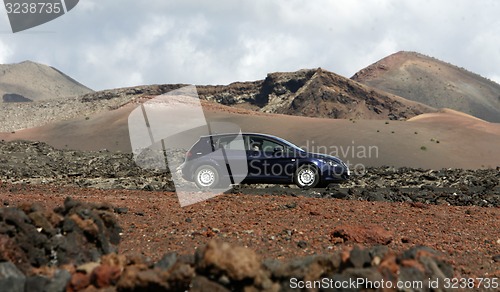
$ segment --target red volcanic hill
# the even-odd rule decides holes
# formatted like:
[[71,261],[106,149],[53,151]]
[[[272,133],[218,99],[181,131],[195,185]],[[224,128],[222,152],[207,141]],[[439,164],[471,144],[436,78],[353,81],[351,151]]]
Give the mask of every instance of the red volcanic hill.
[[492,122],[500,122],[500,85],[492,81],[466,70],[428,56],[413,52],[398,52],[379,61],[356,73],[351,79],[372,87],[415,101],[437,108],[451,108],[480,118]]
[[434,112],[434,108],[415,102],[407,100],[395,95],[375,89],[323,69],[313,69],[301,70],[294,72],[280,72],[268,74],[265,80],[252,82],[239,82],[224,86],[199,86],[198,90],[201,97],[227,105],[248,108],[261,112],[313,117],[344,119],[406,119],[423,113]]

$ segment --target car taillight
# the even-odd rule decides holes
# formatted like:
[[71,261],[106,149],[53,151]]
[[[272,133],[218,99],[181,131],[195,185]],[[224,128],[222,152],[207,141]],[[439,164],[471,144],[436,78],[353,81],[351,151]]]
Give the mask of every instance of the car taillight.
[[192,152],[190,151],[189,150],[186,154],[186,159],[190,158],[192,156]]

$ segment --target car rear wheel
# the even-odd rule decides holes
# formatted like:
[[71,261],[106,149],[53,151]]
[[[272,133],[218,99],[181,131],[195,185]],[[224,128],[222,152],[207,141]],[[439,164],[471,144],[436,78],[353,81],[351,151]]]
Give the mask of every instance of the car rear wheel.
[[195,173],[195,182],[198,187],[204,189],[208,189],[215,188],[219,183],[219,174],[217,170],[217,169],[212,166],[208,165],[203,165],[198,168]]
[[294,178],[295,184],[301,188],[312,188],[319,184],[320,178],[317,168],[311,165],[304,165],[300,167],[299,167],[296,172]]

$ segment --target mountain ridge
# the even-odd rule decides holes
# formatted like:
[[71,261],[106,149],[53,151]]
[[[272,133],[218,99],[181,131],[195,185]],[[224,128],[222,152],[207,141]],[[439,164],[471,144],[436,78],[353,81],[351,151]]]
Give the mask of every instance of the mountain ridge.
[[9,64],[0,64],[0,94],[3,102],[25,102],[77,96],[91,92],[93,92],[93,90],[80,83],[56,68],[28,60],[19,63]]
[[372,88],[321,68],[315,69],[304,69],[293,72],[279,72],[269,73],[264,80],[252,82],[258,87],[251,90],[245,90],[239,94],[227,95],[223,90],[235,87],[242,89],[244,82],[234,83],[225,86],[197,86],[200,97],[226,105],[249,108],[261,112],[313,117],[352,119],[406,119],[427,112],[432,112],[437,109]]
[[475,73],[446,62],[415,52],[400,51],[384,58],[359,71],[351,77],[351,79],[369,86],[415,101],[437,108],[449,108],[466,113],[491,122],[500,122],[500,85]]

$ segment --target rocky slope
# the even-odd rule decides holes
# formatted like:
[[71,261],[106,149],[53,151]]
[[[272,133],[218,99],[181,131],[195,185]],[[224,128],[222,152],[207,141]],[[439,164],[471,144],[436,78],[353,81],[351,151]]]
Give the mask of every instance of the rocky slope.
[[500,85],[492,81],[466,70],[436,59],[414,52],[399,52],[380,60],[355,74],[351,79],[375,88],[415,101],[437,108],[451,108],[491,122],[500,122]]
[[45,65],[29,61],[25,61],[20,63],[0,65],[0,94],[3,102],[25,102],[77,96],[91,92],[93,91],[55,68]]
[[226,105],[234,105],[245,106],[262,112],[313,117],[348,119],[406,119],[422,113],[435,111],[433,108],[398,97],[357,83],[334,73],[319,68],[312,70],[301,70],[296,72],[282,73],[270,73],[262,82],[253,82],[251,87],[248,83],[235,83],[224,87],[220,86],[216,87],[207,86],[199,87],[200,96],[209,100],[213,100]]
[[[248,109],[260,112],[315,117],[342,119],[407,119],[423,113],[434,112],[433,108],[398,97],[363,85],[322,69],[316,69],[285,73],[271,73],[263,80],[248,82],[237,82],[227,85],[205,85],[197,86],[198,93],[201,99],[239,108]],[[6,97],[8,101],[19,101],[14,103],[0,103],[0,132],[7,132],[40,126],[50,123],[78,118],[84,118],[118,108],[130,102],[138,102],[180,88],[183,84],[164,84],[162,85],[148,85],[99,91],[100,92],[88,92],[77,97],[44,99],[45,97],[36,98],[38,101],[27,103],[20,102],[22,98],[16,98],[12,94]],[[44,92],[40,89],[36,92]]]

